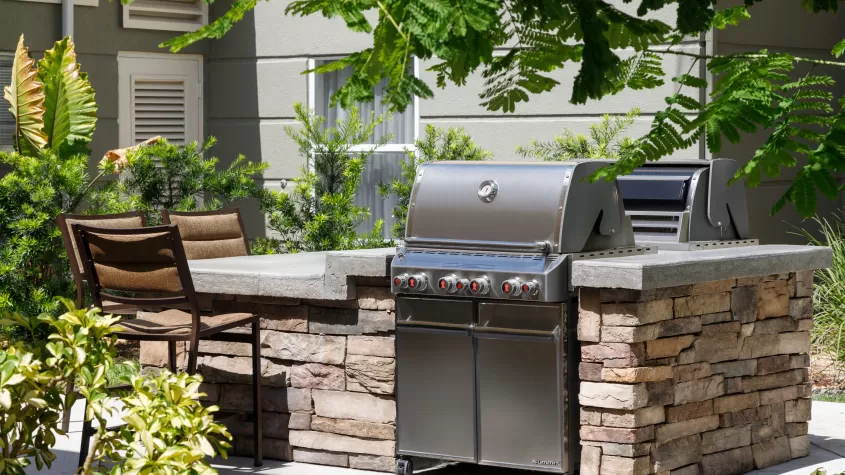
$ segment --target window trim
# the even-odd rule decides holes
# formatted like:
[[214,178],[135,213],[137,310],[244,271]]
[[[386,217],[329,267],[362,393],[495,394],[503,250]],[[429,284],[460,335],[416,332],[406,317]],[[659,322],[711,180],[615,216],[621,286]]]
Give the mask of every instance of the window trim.
[[[14,60],[14,52],[4,51],[0,51],[0,58],[8,58]],[[15,149],[13,144],[7,147],[3,147],[5,146],[0,145],[0,151],[5,152],[11,152]],[[0,109],[2,112],[0,113],[8,113],[6,105]],[[0,90],[4,89],[4,88],[9,85],[5,84],[0,84]],[[7,104],[5,100],[1,103]],[[15,139],[13,134],[13,143]]]
[[[199,13],[200,21],[198,24],[189,26],[179,22],[168,21],[167,19],[158,19],[140,20],[130,18],[130,13],[133,8],[143,8],[144,6],[136,3],[130,4],[123,4],[121,7],[122,28],[127,29],[137,29],[155,31],[169,31],[185,33],[195,31],[204,26],[208,25],[209,15],[208,3],[202,0],[195,0],[195,3],[199,4],[200,9]],[[157,0],[161,3],[166,4],[167,0]],[[40,1],[38,0],[29,0],[32,1]]]
[[[99,0],[74,0],[74,6],[99,7]],[[15,0],[17,1],[33,3],[61,4],[63,3],[63,0]]]

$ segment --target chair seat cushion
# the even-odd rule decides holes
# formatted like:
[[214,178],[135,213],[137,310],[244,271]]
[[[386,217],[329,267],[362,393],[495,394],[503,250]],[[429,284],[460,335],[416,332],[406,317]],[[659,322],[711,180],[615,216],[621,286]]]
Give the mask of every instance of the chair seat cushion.
[[[117,324],[125,329],[117,333],[130,334],[163,335],[190,335],[192,324],[192,315],[188,312],[176,309],[169,309],[159,312],[138,312],[138,318],[122,320]],[[248,313],[230,313],[211,316],[202,316],[200,320],[200,326],[199,330],[201,334],[220,327],[230,327],[239,323],[246,324],[251,323],[255,316]]]

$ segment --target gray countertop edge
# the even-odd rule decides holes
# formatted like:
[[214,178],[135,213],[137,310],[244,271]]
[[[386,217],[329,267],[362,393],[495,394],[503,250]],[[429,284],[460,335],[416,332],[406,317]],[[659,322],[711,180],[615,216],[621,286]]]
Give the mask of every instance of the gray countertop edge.
[[827,247],[786,245],[763,245],[759,246],[683,252],[663,251],[656,254],[627,257],[575,261],[572,266],[572,287],[623,288],[637,290],[647,290],[719,280],[828,268],[833,262],[831,250]]

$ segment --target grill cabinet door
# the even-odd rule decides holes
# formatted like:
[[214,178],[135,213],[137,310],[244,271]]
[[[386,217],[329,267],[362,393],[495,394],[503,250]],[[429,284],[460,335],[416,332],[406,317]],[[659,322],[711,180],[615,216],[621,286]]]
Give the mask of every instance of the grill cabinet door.
[[396,334],[397,346],[397,444],[399,454],[426,456],[435,458],[475,462],[473,356],[472,339],[468,332],[473,316],[472,301],[405,298],[401,297],[396,300],[398,309]]
[[479,424],[479,463],[557,472],[565,471],[566,463],[563,452],[563,407],[562,383],[563,373],[562,354],[557,329],[561,322],[561,307],[495,303],[481,303],[479,307],[479,324],[475,333],[477,340],[477,380]]

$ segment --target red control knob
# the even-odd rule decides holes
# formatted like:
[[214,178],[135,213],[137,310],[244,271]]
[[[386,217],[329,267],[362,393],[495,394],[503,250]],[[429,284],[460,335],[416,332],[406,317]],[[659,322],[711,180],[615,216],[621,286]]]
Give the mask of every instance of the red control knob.
[[407,274],[403,274],[401,275],[395,276],[393,280],[393,284],[401,289],[407,288],[408,286],[408,276]]
[[421,291],[425,289],[427,285],[427,281],[424,274],[417,274],[408,278],[408,287],[414,290]]

